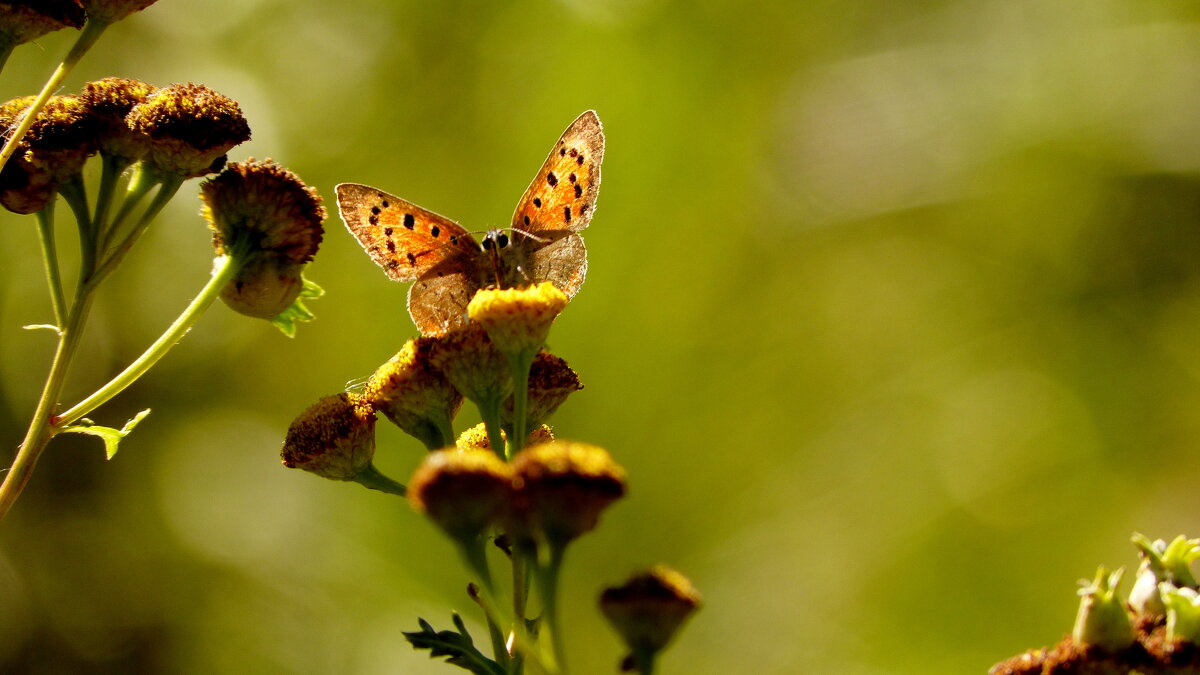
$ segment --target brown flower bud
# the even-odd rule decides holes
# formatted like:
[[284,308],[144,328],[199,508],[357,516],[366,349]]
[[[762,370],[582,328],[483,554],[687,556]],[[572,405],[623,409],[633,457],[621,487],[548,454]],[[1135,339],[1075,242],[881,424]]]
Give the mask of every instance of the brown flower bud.
[[375,449],[375,415],[369,403],[353,393],[342,393],[323,398],[299,415],[289,427],[281,453],[283,464],[290,468],[299,468],[332,480],[353,480],[371,465]]
[[[562,358],[541,350],[531,364],[529,379],[526,428],[535,428],[549,419],[571,394],[584,388],[577,375]],[[502,410],[502,422],[506,430],[512,429],[513,400],[511,396],[506,401]]]
[[381,412],[402,430],[420,440],[431,450],[442,448],[452,443],[451,423],[461,407],[464,398],[430,362],[430,353],[437,339],[422,337],[408,341],[394,357],[378,368],[368,381],[364,396]]
[[115,77],[110,77],[86,84],[80,98],[89,108],[97,123],[97,147],[102,154],[123,159],[130,163],[141,158],[148,152],[149,140],[144,134],[134,132],[125,121],[132,108],[144,102],[157,88],[141,81]]
[[625,473],[602,448],[581,442],[554,441],[526,447],[512,461],[514,473],[514,495],[512,517],[513,532],[526,539],[541,539],[560,546],[595,528],[602,510],[625,494]]
[[605,589],[600,598],[601,610],[635,655],[652,655],[665,647],[683,624],[700,606],[700,596],[689,580],[681,574],[665,566],[657,566],[646,572],[636,574],[622,585]]
[[0,4],[0,44],[17,45],[34,40],[43,35],[67,27],[80,28],[84,25],[85,17],[84,9],[79,0],[9,0]]
[[126,120],[130,128],[149,137],[148,162],[162,173],[190,177],[203,175],[219,169],[226,152],[250,138],[250,128],[236,102],[204,86],[189,84],[175,84],[156,91],[131,110]]
[[153,4],[158,0],[82,0],[85,7],[89,20],[106,23],[112,23],[120,20],[135,12],[140,11]]
[[511,488],[511,467],[491,452],[449,450],[438,450],[429,454],[414,473],[409,484],[409,500],[415,509],[424,513],[455,540],[465,543],[484,534],[488,527],[500,517],[509,499]]

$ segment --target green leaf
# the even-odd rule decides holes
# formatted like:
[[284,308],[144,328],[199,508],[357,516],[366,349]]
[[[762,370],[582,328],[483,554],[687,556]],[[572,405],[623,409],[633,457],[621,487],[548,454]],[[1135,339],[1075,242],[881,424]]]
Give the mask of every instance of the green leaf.
[[116,454],[120,441],[130,433],[138,423],[150,413],[151,409],[145,409],[133,417],[119,430],[114,428],[97,425],[89,419],[85,418],[81,419],[78,424],[72,425],[62,428],[60,432],[71,433],[81,433],[101,437],[105,444],[106,459],[110,459]]
[[319,298],[324,295],[324,290],[318,285],[302,276],[303,282],[302,290],[296,300],[285,310],[270,320],[272,324],[288,337],[294,337],[297,323],[315,320],[315,316],[305,305],[303,300]]
[[415,649],[429,649],[431,658],[446,657],[446,662],[479,675],[505,675],[505,670],[500,665],[477,650],[459,614],[453,613],[453,620],[459,631],[437,631],[424,619],[418,619],[422,631],[402,633]]

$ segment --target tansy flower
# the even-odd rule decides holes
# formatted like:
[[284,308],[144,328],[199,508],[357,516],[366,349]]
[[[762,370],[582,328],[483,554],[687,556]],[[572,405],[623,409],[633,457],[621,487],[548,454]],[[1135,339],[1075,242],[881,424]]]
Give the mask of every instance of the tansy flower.
[[146,100],[155,90],[154,86],[140,81],[115,77],[111,77],[86,84],[80,97],[97,121],[97,145],[101,154],[122,159],[126,164],[145,156],[149,146],[149,139],[145,134],[134,132],[126,122],[126,118],[132,109]]
[[[528,403],[526,413],[526,428],[536,428],[550,418],[571,394],[583,388],[577,374],[567,365],[566,361],[546,351],[540,351],[531,364],[528,382]],[[505,402],[502,412],[502,423],[506,431],[511,430],[514,405],[513,397],[509,397]]]
[[625,473],[602,448],[581,442],[554,441],[527,447],[512,460],[514,495],[512,505],[512,531],[523,539],[543,540],[560,547],[596,527],[601,511],[625,493]]
[[606,589],[600,597],[600,609],[632,652],[626,662],[641,672],[648,672],[656,654],[666,647],[687,619],[700,607],[701,597],[689,580],[677,571],[661,565],[633,576],[622,585]]
[[148,162],[162,174],[188,177],[199,176],[219,170],[229,149],[250,138],[250,128],[236,102],[204,86],[189,84],[176,84],[156,91],[130,111],[126,121],[130,128],[149,137]]
[[34,40],[47,33],[68,27],[79,28],[84,25],[85,17],[84,9],[79,0],[11,0],[0,4],[0,48],[11,47]]
[[323,236],[322,222],[326,213],[317,192],[303,183],[295,174],[268,160],[259,163],[252,159],[234,164],[201,185],[202,214],[208,221],[213,234],[213,245],[218,255],[231,255],[240,266],[238,273],[222,292],[221,297],[233,310],[251,316],[269,319],[276,317],[296,300],[304,286],[301,274],[304,265],[315,255]]
[[332,480],[353,480],[371,464],[375,449],[375,415],[369,403],[353,393],[342,393],[323,398],[300,414],[289,427],[281,453],[283,464],[290,468],[298,468]]
[[[79,175],[88,157],[95,151],[96,121],[85,104],[74,96],[52,96],[18,146],[16,152],[0,173],[0,202],[9,210],[19,213],[31,213],[41,210],[53,195],[57,185]],[[23,97],[0,104],[0,125],[12,127],[31,103],[34,97]]]
[[544,345],[553,321],[566,305],[569,297],[549,282],[543,282],[527,288],[487,289],[478,291],[468,305],[468,314],[471,320],[483,326],[498,350],[507,355],[524,355],[531,359]]
[[[478,451],[495,452],[492,447],[484,424],[480,423],[460,434],[455,446],[461,451]],[[532,445],[538,443],[544,443],[554,440],[553,432],[549,426],[541,425],[529,434],[527,445]],[[502,438],[507,439],[507,432],[501,431]]]
[[112,23],[120,20],[137,11],[143,10],[158,0],[82,0],[89,20],[106,23]]
[[423,337],[409,340],[395,356],[377,369],[368,381],[364,394],[374,407],[404,431],[421,441],[431,450],[445,447],[453,442],[452,422],[462,404],[463,397],[430,362],[430,353],[437,339]]

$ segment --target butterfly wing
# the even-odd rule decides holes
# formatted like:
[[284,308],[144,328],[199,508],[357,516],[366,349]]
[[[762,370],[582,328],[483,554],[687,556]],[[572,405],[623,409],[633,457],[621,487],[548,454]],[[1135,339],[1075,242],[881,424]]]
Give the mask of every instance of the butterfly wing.
[[[376,188],[356,183],[343,183],[335,187],[340,214],[347,227],[370,257],[393,281],[414,281],[450,260],[473,261],[478,256],[479,246],[467,231],[453,221]],[[460,262],[459,267],[468,263]]]
[[583,239],[579,234],[571,232],[549,241],[535,242],[525,254],[525,266],[531,279],[538,281],[549,281],[569,297],[573,297],[583,283],[587,270],[587,254]]
[[447,259],[430,270],[413,284],[408,293],[408,311],[413,321],[423,336],[440,336],[452,330],[465,326],[468,320],[466,307],[480,287],[478,258],[455,257]]
[[578,232],[587,227],[594,212],[601,176],[600,171],[604,153],[604,137],[601,124],[595,112],[590,110],[580,115],[565,131],[553,148],[516,207],[512,224],[514,229],[537,235],[561,231]]

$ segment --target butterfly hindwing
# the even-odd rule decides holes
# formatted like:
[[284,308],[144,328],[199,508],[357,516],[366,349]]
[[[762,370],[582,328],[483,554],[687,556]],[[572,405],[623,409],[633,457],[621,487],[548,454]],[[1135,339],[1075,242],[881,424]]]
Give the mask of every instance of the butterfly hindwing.
[[479,249],[475,241],[461,226],[446,218],[381,190],[361,184],[345,183],[336,186],[338,207],[345,224],[374,262],[379,265],[390,278],[397,281],[413,281],[448,259],[465,256],[474,258]]
[[595,112],[589,110],[581,115],[564,131],[516,207],[512,224],[514,229],[535,234],[542,232],[566,231],[577,232],[587,227],[594,212],[601,176],[600,171],[604,153],[604,137],[601,124]]

